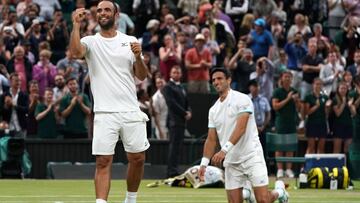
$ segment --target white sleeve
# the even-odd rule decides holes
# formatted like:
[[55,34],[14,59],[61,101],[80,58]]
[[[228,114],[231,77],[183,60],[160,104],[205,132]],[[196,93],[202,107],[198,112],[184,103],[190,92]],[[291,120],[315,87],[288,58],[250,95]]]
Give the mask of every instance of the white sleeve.
[[215,128],[215,124],[213,119],[214,117],[213,113],[214,115],[214,113],[211,107],[209,111],[208,122],[208,128]]
[[253,109],[253,105],[251,100],[247,95],[245,96],[238,101],[241,101],[241,103],[239,103],[238,108],[237,110],[238,114],[244,113],[248,113],[252,114],[254,110]]

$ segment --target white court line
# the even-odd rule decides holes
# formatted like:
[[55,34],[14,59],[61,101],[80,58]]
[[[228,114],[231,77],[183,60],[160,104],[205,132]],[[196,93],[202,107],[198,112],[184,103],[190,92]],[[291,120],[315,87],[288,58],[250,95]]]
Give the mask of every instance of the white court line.
[[[319,203],[317,202],[324,203],[344,203],[355,202],[353,203],[359,202],[358,200],[346,201],[336,201],[322,200],[320,201],[307,201],[307,203]],[[202,202],[203,203],[203,200],[196,201],[192,200],[191,202],[187,201],[180,201],[176,200],[176,201],[171,200],[171,201],[160,200],[155,202],[164,203],[198,203]],[[84,203],[93,203],[94,201],[95,200],[89,201],[83,201],[79,200],[81,201],[61,201],[64,203],[75,203],[79,202]],[[8,201],[7,199],[6,203],[29,203],[29,201]],[[215,203],[226,203],[226,201],[215,201],[209,200],[206,202]],[[149,201],[145,201],[147,200],[139,201],[139,200],[136,202],[141,203],[153,203],[154,201],[155,200]],[[303,201],[296,200],[292,200],[290,199],[292,203],[303,203]],[[54,203],[54,201],[40,201],[37,203]],[[0,202],[2,202],[1,200]]]

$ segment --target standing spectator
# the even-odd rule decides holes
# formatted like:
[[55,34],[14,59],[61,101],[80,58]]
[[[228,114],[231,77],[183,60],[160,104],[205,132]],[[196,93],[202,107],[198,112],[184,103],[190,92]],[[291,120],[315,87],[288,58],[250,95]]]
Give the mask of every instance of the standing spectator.
[[288,64],[287,66],[293,76],[292,85],[290,85],[296,89],[300,89],[301,83],[303,77],[301,60],[306,56],[307,52],[307,48],[303,38],[303,36],[301,32],[297,32],[292,40],[289,40],[287,44],[286,44],[284,48],[286,53],[288,56]]
[[326,58],[328,53],[330,49],[330,43],[328,38],[322,34],[323,30],[322,25],[319,23],[315,23],[313,26],[313,28],[314,36],[309,39],[309,41],[316,43],[318,48],[317,49],[317,53],[324,58]]
[[275,86],[278,87],[278,83],[280,76],[282,73],[288,70],[287,66],[288,62],[288,57],[284,49],[280,49],[279,52],[279,58],[274,61],[274,78]]
[[10,134],[19,137],[26,137],[26,115],[28,112],[29,99],[27,94],[20,89],[20,83],[21,83],[19,75],[16,73],[12,73],[10,76],[10,87],[9,91],[3,94],[1,110],[2,118],[5,121],[9,124]]
[[17,73],[20,80],[20,85],[21,91],[26,92],[27,92],[27,87],[28,81],[32,81],[32,65],[29,60],[25,57],[25,52],[23,47],[21,46],[17,46],[14,50],[14,54],[12,58],[8,61],[7,65],[7,69],[9,74],[16,72]]
[[134,33],[135,27],[135,25],[129,16],[125,13],[121,12],[121,9],[119,5],[117,4],[116,4],[118,8],[119,14],[120,12],[118,19],[117,17],[116,24],[117,28],[120,32],[130,34]]
[[319,73],[323,65],[323,58],[317,55],[317,44],[312,42],[309,42],[308,47],[309,48],[308,53],[302,60],[301,65],[302,63],[302,69],[303,77],[301,85],[300,93],[302,101],[304,99],[307,93],[311,91],[312,87],[311,88],[314,78],[319,77]]
[[246,13],[247,13],[249,6],[248,7],[249,1],[250,0],[244,0],[240,1],[234,0],[230,0],[226,1],[225,9],[225,13],[230,16],[233,23],[234,23],[235,27],[234,29],[236,30],[235,35],[235,36],[237,40],[239,36],[237,34],[241,24],[241,21]]
[[[298,113],[297,109],[299,109],[300,105],[299,95],[296,89],[292,88],[291,85],[292,76],[291,72],[283,72],[280,78],[280,87],[275,90],[273,94],[272,103],[273,108],[276,114],[275,121],[275,125],[276,133],[283,134],[296,133],[296,125],[298,118]],[[277,173],[276,175],[278,179],[284,176],[283,163],[277,163]],[[294,174],[292,170],[292,163],[286,163],[286,175],[289,177],[294,177]],[[275,156],[283,156],[284,152],[279,151],[275,152]],[[295,154],[292,152],[286,152],[284,156],[291,157]]]
[[176,37],[176,33],[178,30],[178,28],[176,24],[174,15],[169,13],[170,14],[165,15],[164,22],[164,23],[160,25],[161,40],[162,42],[163,37],[168,34],[172,36],[174,38]]
[[328,63],[321,67],[319,76],[321,80],[322,80],[324,85],[323,89],[326,95],[329,96],[333,96],[336,92],[338,84],[338,81],[340,81],[342,74],[343,76],[344,67],[339,64],[337,64],[338,59],[337,58],[337,52],[333,51],[329,53],[328,58]]
[[199,5],[199,1],[189,0],[179,0],[177,6],[177,8],[181,10],[181,13],[179,13],[183,15],[187,14],[193,17],[195,17],[197,14],[197,10]]
[[295,23],[295,24],[291,26],[288,32],[287,37],[288,41],[291,41],[295,34],[299,32],[303,35],[305,39],[308,39],[312,32],[311,33],[311,29],[308,25],[307,18],[305,18],[305,16],[299,13],[297,14],[296,15],[294,19]]
[[350,101],[352,100],[353,105],[356,111],[356,115],[353,118],[353,138],[354,142],[359,142],[360,140],[360,76],[356,76],[354,79],[354,81],[355,89],[351,90],[349,94],[350,100]]
[[0,23],[0,30],[1,32],[5,31],[6,27],[11,28],[12,28],[11,33],[12,31],[12,35],[13,35],[17,38],[21,39],[24,37],[25,31],[24,26],[20,23],[18,21],[17,15],[15,10],[11,8],[7,15],[7,18],[2,21],[4,22]]
[[160,36],[159,31],[159,27],[160,23],[159,21],[155,19],[152,19],[147,23],[146,28],[147,31],[143,33],[142,38],[142,48],[144,52],[148,52],[151,53],[152,58],[152,62],[156,62],[158,61],[154,59],[158,59],[159,51],[158,51],[161,46]]
[[[137,91],[137,95],[139,106],[141,111],[147,115],[147,117],[151,117],[150,113],[151,109],[150,103],[149,101],[149,97],[147,93],[144,89],[141,89]],[[146,128],[147,136],[150,137],[151,137],[152,133],[152,128],[151,124],[152,122],[150,118],[146,123]]]
[[[334,143],[333,149],[333,153],[339,153],[343,152],[346,154],[352,141],[353,133],[352,117],[356,114],[356,108],[354,105],[354,99],[349,99],[348,94],[348,86],[344,83],[340,83],[337,90],[335,97],[333,99],[332,105],[335,116],[333,126],[333,138],[334,136],[333,145]],[[344,141],[344,147],[342,152],[342,144]]]
[[270,101],[273,93],[274,83],[274,66],[272,62],[267,58],[266,57],[262,57],[257,60],[256,67],[256,71],[250,74],[250,80],[255,80],[259,83],[260,89],[259,93]]
[[269,102],[269,100],[265,97],[259,94],[259,85],[257,81],[252,79],[249,83],[249,92],[250,92],[249,96],[251,99],[253,103],[254,109],[254,114],[257,127],[258,133],[259,138],[264,152],[266,152],[266,130],[270,121],[271,117],[271,108]]
[[[195,25],[191,24],[191,17],[188,15],[187,15],[180,18],[175,21],[176,25],[179,26],[181,31],[183,32],[192,39],[194,39],[197,33],[199,33],[199,30]],[[177,34],[179,32],[178,30]]]
[[[305,134],[307,138],[307,146],[306,153],[325,153],[325,139],[328,134],[328,128],[327,119],[331,100],[327,100],[330,98],[327,95],[322,93],[322,86],[323,82],[320,78],[316,78],[313,83],[312,92],[305,97],[304,104],[304,112],[306,116],[305,129]],[[318,144],[316,149],[316,139],[318,140]]]
[[25,36],[24,38],[29,41],[31,49],[33,52],[35,56],[35,60],[38,60],[39,58],[39,51],[38,46],[39,48],[39,43],[43,41],[46,41],[46,33],[41,33],[41,25],[39,19],[35,19],[32,21],[32,25],[26,31]]
[[27,119],[27,137],[33,136],[37,134],[38,126],[37,127],[37,122],[35,118],[35,109],[38,104],[39,104],[42,97],[41,96],[39,93],[39,88],[38,81],[36,80],[31,80],[29,83],[29,103]]
[[246,94],[248,93],[248,83],[250,79],[250,74],[256,70],[256,65],[253,60],[253,53],[250,48],[245,48],[246,46],[245,42],[240,40],[239,39],[238,45],[238,49],[236,53],[234,55],[229,62],[228,66],[231,71],[232,69],[232,88]]
[[253,14],[247,13],[247,15],[246,13],[242,19],[242,21],[238,31],[235,33],[238,33],[238,37],[237,40],[246,40],[248,36],[248,35],[252,29],[255,18]]
[[80,76],[83,71],[84,67],[83,66],[79,61],[74,58],[68,48],[67,48],[66,52],[66,56],[57,62],[56,69],[57,67],[57,72],[63,74],[63,75],[65,79],[72,78],[80,78]]
[[268,18],[271,14],[273,11],[277,9],[277,6],[274,0],[257,0],[255,4],[253,10],[254,15],[259,18]]
[[54,102],[55,104],[59,104],[61,99],[69,92],[69,90],[65,83],[65,80],[63,75],[58,73],[59,74],[56,74],[54,79],[55,83],[55,87],[53,89]]
[[57,72],[56,67],[55,65],[54,65],[50,62],[51,52],[47,50],[42,50],[40,53],[40,59],[38,63],[33,67],[33,74],[32,72],[33,79],[37,80],[39,83],[39,93],[42,97],[47,87],[52,87],[54,84],[54,79]]
[[135,24],[135,33],[138,35],[135,37],[140,37],[145,31],[146,23],[151,19],[156,18],[160,7],[159,0],[134,0],[132,5],[133,11],[136,17]]
[[58,0],[34,0],[32,1],[40,6],[40,16],[44,17],[47,20],[52,20],[53,14],[56,10],[61,10],[61,6]]
[[351,65],[347,67],[347,71],[350,71],[353,77],[357,77],[355,76],[360,75],[360,49],[358,49],[354,54],[354,63]]
[[52,63],[56,64],[59,60],[65,57],[65,53],[69,40],[69,33],[67,28],[67,24],[63,17],[63,12],[62,14],[61,10],[58,10],[54,12],[54,18],[53,23],[49,31],[48,30],[47,40],[49,41],[51,48],[53,54],[51,59]]
[[335,0],[328,0],[329,13],[328,14],[328,21],[329,37],[332,39],[334,39],[336,35],[336,34],[341,28],[340,26],[344,19],[346,14],[346,12],[343,5],[343,1]]
[[211,33],[209,29],[210,28],[204,27],[203,29],[202,27],[201,33],[204,35],[206,44],[203,46],[209,50],[212,56],[212,66],[216,66],[221,64],[219,63],[218,65],[217,60],[217,55],[220,54],[220,48],[217,42],[216,41],[211,39]]
[[175,44],[174,39],[171,34],[166,34],[164,37],[164,46],[159,49],[160,64],[160,71],[165,80],[168,81],[170,77],[169,75],[170,73],[170,69],[175,65],[177,65],[181,63],[181,50],[177,49],[180,47],[175,47]]
[[185,61],[185,65],[187,69],[188,77],[187,76],[188,82],[188,93],[201,93],[205,94],[209,92],[209,70],[212,66],[211,59],[211,54],[209,50],[204,47],[205,41],[205,37],[201,34],[197,34],[195,38],[195,47],[190,49],[186,52]]
[[50,88],[46,88],[45,91],[44,98],[44,102],[37,104],[35,112],[35,117],[38,123],[38,127],[39,127],[37,134],[38,138],[57,138],[58,134],[57,129],[57,119],[58,119],[56,111],[57,111],[57,108],[54,102],[53,97],[53,90]]
[[163,78],[159,77],[155,79],[155,81],[157,90],[153,96],[152,97],[151,103],[153,115],[155,123],[155,135],[157,139],[163,140],[168,139],[168,132],[167,123],[168,109],[162,90],[165,84],[165,80]]
[[64,138],[86,138],[88,137],[86,124],[86,120],[89,115],[91,111],[89,98],[83,94],[79,94],[78,89],[78,84],[76,78],[69,78],[66,83],[69,90],[69,93],[65,95],[62,99],[60,103],[60,108],[61,116],[65,118],[65,125]]
[[247,40],[247,43],[252,50],[254,54],[254,61],[262,57],[266,57],[271,58],[274,44],[271,32],[265,29],[265,27],[266,23],[264,19],[260,18],[259,18],[254,21],[255,28],[250,33]]
[[168,108],[168,117],[169,139],[168,163],[167,174],[168,177],[173,177],[179,175],[178,168],[178,164],[181,153],[186,125],[186,121],[190,120],[192,116],[189,105],[187,100],[187,96],[183,87],[181,86],[180,82],[182,75],[181,69],[179,66],[175,66],[171,69],[170,76],[170,80],[165,86],[162,91]]

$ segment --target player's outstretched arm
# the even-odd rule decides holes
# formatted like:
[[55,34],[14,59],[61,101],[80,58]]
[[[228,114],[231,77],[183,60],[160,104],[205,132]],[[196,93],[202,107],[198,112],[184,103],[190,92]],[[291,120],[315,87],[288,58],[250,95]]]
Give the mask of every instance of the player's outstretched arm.
[[80,39],[80,26],[82,21],[85,17],[85,9],[83,8],[79,8],[74,11],[72,15],[73,26],[70,38],[69,50],[72,55],[76,58],[83,58],[85,54],[86,50],[85,46],[81,44]]

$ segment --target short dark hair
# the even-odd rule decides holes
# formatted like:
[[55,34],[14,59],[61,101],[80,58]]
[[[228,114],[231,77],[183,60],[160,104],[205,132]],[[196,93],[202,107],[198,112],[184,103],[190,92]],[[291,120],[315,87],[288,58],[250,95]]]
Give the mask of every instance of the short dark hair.
[[66,80],[66,84],[67,84],[71,81],[76,80],[74,81],[78,82],[76,78],[75,77],[71,77]]
[[221,72],[224,73],[224,74],[226,78],[227,79],[231,77],[231,74],[229,70],[223,67],[215,67],[211,69],[210,74],[211,79],[212,78],[213,74],[217,72]]
[[258,80],[253,79],[248,82],[248,87],[253,86],[258,86],[259,85],[257,81]]

